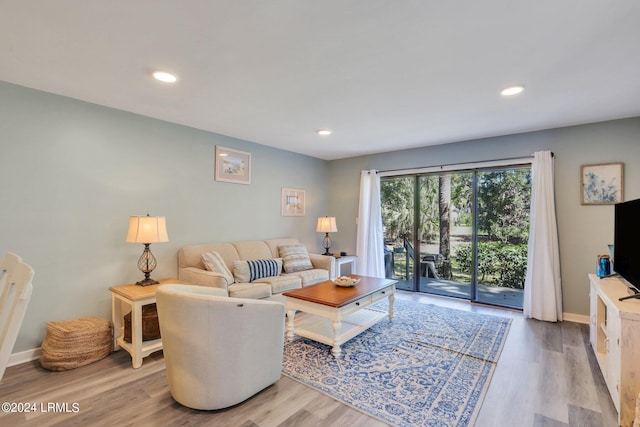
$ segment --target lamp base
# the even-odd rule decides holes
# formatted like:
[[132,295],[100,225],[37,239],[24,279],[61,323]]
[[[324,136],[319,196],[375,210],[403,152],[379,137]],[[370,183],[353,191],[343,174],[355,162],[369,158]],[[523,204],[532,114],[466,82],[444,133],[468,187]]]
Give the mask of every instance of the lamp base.
[[144,250],[141,256],[138,261],[138,267],[144,274],[145,278],[137,283],[136,281],[136,285],[143,286],[147,286],[157,284],[159,284],[159,282],[150,278],[151,272],[156,268],[157,262],[154,256],[150,250],[150,243],[144,243]]
[[149,278],[145,278],[145,279],[135,283],[137,284],[135,285],[144,286],[142,287],[152,285],[159,284],[159,282],[153,279]]
[[325,249],[325,251],[322,255],[328,256],[332,256],[333,254],[329,252],[329,250],[331,246],[332,243],[328,232],[327,232],[324,237],[322,245]]

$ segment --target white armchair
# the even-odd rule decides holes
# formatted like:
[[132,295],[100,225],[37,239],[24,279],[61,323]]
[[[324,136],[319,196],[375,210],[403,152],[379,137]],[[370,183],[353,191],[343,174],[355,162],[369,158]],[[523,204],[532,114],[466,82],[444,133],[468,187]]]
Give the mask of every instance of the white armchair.
[[167,377],[171,394],[176,401],[185,406],[196,409],[211,410],[225,408],[239,403],[279,380],[281,374],[284,337],[285,306],[280,302],[227,297],[224,289],[188,285],[165,284],[159,287],[156,294],[159,323],[162,337]]

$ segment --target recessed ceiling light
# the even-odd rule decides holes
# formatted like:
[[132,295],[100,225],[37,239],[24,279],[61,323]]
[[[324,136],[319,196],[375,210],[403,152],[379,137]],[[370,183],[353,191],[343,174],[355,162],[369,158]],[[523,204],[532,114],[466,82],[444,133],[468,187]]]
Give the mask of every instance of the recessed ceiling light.
[[177,81],[177,77],[174,75],[170,73],[162,71],[156,71],[154,72],[153,73],[153,77],[158,80],[167,83],[173,83]]
[[318,129],[316,131],[318,135],[326,136],[331,134],[333,132],[329,129]]
[[502,96],[512,96],[520,93],[524,91],[524,86],[522,85],[513,85],[505,88],[500,92]]

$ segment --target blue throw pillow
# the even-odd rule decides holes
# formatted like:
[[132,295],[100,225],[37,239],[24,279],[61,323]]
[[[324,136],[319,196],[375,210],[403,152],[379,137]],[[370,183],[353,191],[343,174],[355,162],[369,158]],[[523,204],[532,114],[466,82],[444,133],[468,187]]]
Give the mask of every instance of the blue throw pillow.
[[280,272],[279,269],[279,263],[274,259],[264,259],[260,260],[248,260],[247,262],[249,269],[250,282],[262,278],[267,277],[278,276]]

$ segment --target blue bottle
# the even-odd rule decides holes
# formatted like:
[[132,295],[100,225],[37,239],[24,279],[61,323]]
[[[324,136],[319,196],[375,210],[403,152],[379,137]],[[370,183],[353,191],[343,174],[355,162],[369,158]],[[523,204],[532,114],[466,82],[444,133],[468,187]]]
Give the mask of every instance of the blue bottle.
[[611,270],[610,257],[607,255],[602,255],[598,257],[597,270],[597,276],[600,277],[605,277],[610,275],[611,274]]

